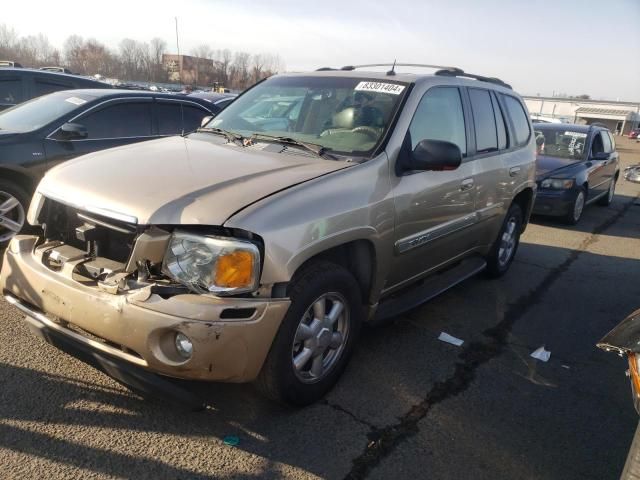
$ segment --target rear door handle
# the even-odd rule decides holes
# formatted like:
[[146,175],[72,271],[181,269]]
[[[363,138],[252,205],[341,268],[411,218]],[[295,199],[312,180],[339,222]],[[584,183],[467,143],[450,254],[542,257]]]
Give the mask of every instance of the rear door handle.
[[474,182],[473,178],[466,178],[468,179],[464,179],[461,183],[460,188],[461,191],[465,191],[470,189],[473,187],[474,183]]
[[513,167],[509,169],[509,175],[512,177],[514,177],[518,175],[521,170],[521,168],[519,167]]

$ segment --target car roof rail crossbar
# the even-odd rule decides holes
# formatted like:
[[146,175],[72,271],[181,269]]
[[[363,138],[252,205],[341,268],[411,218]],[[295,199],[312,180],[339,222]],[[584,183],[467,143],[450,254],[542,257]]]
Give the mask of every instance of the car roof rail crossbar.
[[434,74],[444,76],[464,77],[495,84],[507,88],[512,89],[511,85],[495,77],[488,77],[480,75],[465,72],[458,68],[450,68],[439,70]]

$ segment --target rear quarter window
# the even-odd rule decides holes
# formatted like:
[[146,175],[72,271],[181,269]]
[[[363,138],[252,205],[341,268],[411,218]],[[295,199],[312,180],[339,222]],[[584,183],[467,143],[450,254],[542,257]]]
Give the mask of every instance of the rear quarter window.
[[502,94],[502,97],[509,117],[510,117],[513,127],[513,133],[515,146],[523,146],[528,143],[531,133],[529,122],[524,108],[519,100],[511,96]]
[[13,105],[19,103],[23,101],[23,96],[22,83],[20,79],[0,79],[0,104],[9,105]]

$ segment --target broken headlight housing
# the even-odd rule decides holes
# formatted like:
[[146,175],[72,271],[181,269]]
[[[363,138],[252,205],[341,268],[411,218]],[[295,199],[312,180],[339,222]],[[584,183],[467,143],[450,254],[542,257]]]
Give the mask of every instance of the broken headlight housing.
[[197,293],[213,293],[221,295],[230,295],[250,292],[258,289],[260,265],[260,254],[257,246],[248,241],[216,236],[206,236],[177,231],[173,234],[166,251],[163,262],[163,273]]

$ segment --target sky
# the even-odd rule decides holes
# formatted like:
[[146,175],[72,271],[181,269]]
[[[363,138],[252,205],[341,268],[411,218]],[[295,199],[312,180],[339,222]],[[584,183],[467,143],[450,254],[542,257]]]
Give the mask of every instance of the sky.
[[549,96],[559,92],[571,95],[589,94],[592,98],[640,102],[640,0],[403,0],[384,1],[338,0],[271,0],[262,2],[246,0],[173,0],[135,1],[111,0],[107,3],[87,0],[70,9],[50,0],[30,0],[26,3],[4,1],[0,22],[12,27],[22,36],[43,33],[54,46],[61,48],[66,37],[71,34],[94,38],[113,48],[124,38],[147,41],[156,36],[166,40],[170,51],[176,51],[174,16],[178,18],[180,53],[187,53],[204,42],[214,49],[242,50],[252,53],[277,53],[283,59],[287,71],[313,70],[319,67],[392,62],[421,63],[456,66],[473,73],[498,77],[510,84],[521,94]]

